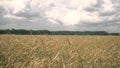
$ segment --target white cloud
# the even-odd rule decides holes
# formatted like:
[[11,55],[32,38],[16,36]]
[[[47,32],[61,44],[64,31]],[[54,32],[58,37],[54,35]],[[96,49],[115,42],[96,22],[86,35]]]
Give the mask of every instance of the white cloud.
[[24,11],[26,8],[26,2],[27,4],[28,0],[12,0],[8,1],[6,0],[2,0],[4,1],[0,1],[0,5],[2,6],[7,10],[9,11],[7,12],[13,12],[11,13],[15,14],[19,12],[24,12]]
[[[32,12],[33,10],[33,13],[37,13],[35,12],[41,13],[40,10],[44,11],[44,12],[46,16],[49,20],[54,20],[54,21],[58,20],[64,24],[65,25],[74,25],[82,22],[83,23],[84,21],[88,21],[92,22],[94,19],[94,23],[95,22],[101,21],[98,12],[90,12],[90,13],[85,11],[84,9],[93,5],[96,5],[97,4],[97,0],[65,0],[67,1],[63,0],[30,0],[32,1],[28,0],[13,0],[9,1],[3,0],[5,1],[1,1],[2,6],[3,6],[10,12],[11,10],[13,14],[16,14],[21,12],[25,12],[26,8],[27,9],[29,8],[25,5],[28,4],[29,4],[31,9],[31,10],[28,11]],[[114,11],[113,5],[111,1],[109,0],[105,0],[105,1],[103,0],[103,3],[99,10],[100,14],[101,13],[111,12]]]
[[[65,27],[68,26],[80,25],[88,23],[94,24],[92,23],[99,23],[107,21],[111,21],[113,22],[117,21],[118,23],[120,16],[120,7],[119,0],[1,0],[0,3],[0,7],[2,6],[4,8],[5,14],[3,11],[0,15],[1,19],[4,18],[17,19],[30,21],[35,22],[40,20],[37,19],[44,18],[40,21],[47,20],[43,22],[49,23],[56,24],[58,25],[59,23],[64,25]],[[86,8],[90,8],[88,9],[86,11]],[[32,15],[33,16],[35,17],[33,19]],[[29,17],[30,15],[31,17]]]
[[54,7],[52,7],[49,11],[45,11],[46,16],[51,19],[54,20],[58,20],[63,23],[63,24],[68,26],[73,25],[79,24],[85,22],[86,21],[90,21],[90,22],[94,20],[94,22],[97,21],[99,21],[98,16],[98,14],[94,12],[92,14],[85,11],[84,10],[85,8],[91,5],[93,5],[97,3],[97,1],[89,0],[90,1],[84,0],[74,0],[70,1],[68,0],[64,3],[62,3],[62,2]]
[[23,20],[27,18],[22,17],[18,17],[14,15],[8,14],[7,14],[2,17],[6,18],[15,19],[22,19]]
[[102,12],[113,12],[115,10],[111,1],[109,0],[103,0],[103,3],[100,10],[102,10]]
[[72,25],[78,24],[78,23],[80,20],[80,13],[78,11],[70,10],[72,11],[67,11],[69,12],[64,15],[62,16],[64,17],[59,18],[61,22],[63,22],[64,25],[69,25],[67,26]]

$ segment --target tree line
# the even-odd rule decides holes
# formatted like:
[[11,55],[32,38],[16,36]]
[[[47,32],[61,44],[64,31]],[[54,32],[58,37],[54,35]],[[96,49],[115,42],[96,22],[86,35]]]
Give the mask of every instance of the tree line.
[[0,32],[0,34],[14,34],[27,35],[47,35],[45,34],[50,35],[120,35],[120,33],[110,33],[103,31],[56,31],[42,30],[32,30],[18,29],[4,29],[6,30],[1,29]]

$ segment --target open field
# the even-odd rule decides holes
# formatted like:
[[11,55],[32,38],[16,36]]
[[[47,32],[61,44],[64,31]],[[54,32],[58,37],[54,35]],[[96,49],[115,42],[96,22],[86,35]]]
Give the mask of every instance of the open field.
[[0,68],[120,68],[120,36],[82,36],[72,35],[74,36],[66,35],[67,36],[63,35],[41,35],[0,35]]

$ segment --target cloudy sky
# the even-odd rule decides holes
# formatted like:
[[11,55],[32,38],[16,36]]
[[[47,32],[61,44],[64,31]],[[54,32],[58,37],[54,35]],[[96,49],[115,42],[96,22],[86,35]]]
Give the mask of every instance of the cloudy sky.
[[120,0],[0,0],[0,29],[14,28],[17,29],[29,29],[40,30],[44,29],[51,30],[59,30],[84,31],[101,31],[116,32],[120,32]]

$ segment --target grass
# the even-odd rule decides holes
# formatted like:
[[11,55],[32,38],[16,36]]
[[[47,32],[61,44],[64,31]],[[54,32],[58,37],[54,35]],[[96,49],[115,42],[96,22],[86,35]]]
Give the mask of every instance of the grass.
[[75,35],[71,36],[67,35],[52,35],[54,36],[48,35],[0,35],[0,68],[120,68],[120,36],[79,36]]

